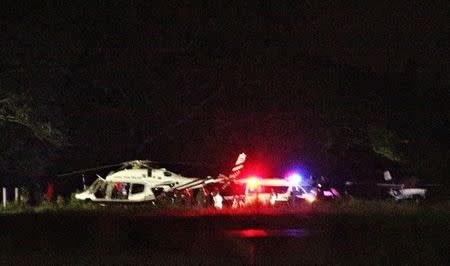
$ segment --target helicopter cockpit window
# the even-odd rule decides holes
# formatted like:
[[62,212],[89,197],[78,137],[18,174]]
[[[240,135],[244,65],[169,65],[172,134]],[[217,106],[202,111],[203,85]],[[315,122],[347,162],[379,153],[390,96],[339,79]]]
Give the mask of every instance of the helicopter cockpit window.
[[135,194],[144,192],[144,188],[146,187],[142,184],[132,184],[131,193],[131,194]]
[[106,197],[107,184],[106,182],[102,182],[98,187],[94,194],[97,199],[102,199]]
[[173,175],[172,174],[172,173],[168,171],[165,171],[164,174],[164,176],[168,177]]

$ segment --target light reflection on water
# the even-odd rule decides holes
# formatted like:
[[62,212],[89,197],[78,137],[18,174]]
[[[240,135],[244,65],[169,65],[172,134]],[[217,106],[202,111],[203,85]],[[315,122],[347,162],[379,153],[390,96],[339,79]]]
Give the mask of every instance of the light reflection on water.
[[[307,239],[300,239],[309,236],[312,234],[310,230],[306,229],[293,228],[273,229],[249,228],[248,229],[234,230],[224,230],[223,233],[225,238],[240,239],[244,241],[241,244],[240,254],[246,258],[246,264],[252,265],[257,264],[256,262],[275,249],[279,250],[280,240],[282,244],[285,242],[284,238],[294,240],[292,239],[297,239],[295,243],[301,243]],[[265,239],[278,239],[277,243],[270,241],[271,245],[267,246]],[[290,241],[289,243],[294,243]]]
[[309,235],[311,233],[307,230],[303,229],[299,229],[293,228],[295,229],[253,229],[231,230],[225,230],[225,237],[244,238],[259,238],[280,237],[304,237]]

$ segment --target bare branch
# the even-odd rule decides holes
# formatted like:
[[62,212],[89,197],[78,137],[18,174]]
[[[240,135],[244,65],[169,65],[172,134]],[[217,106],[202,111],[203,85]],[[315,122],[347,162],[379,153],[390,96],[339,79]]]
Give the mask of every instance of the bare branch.
[[15,95],[0,100],[0,122],[13,123],[21,126],[31,131],[34,136],[40,140],[46,141],[55,145],[58,146],[62,145],[63,141],[63,137],[62,133],[53,127],[49,122],[33,121],[31,117],[32,110],[25,104],[19,103],[19,99],[24,97]]

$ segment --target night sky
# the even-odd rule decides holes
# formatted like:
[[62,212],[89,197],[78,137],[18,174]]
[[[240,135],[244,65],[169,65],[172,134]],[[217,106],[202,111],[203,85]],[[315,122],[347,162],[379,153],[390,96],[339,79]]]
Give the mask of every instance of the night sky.
[[[249,3],[221,1],[206,2],[156,1],[114,1],[118,3],[76,3],[29,5],[15,3],[2,6],[0,26],[0,99],[20,94],[30,108],[31,119],[49,123],[61,133],[62,141],[56,145],[45,139],[38,139],[27,127],[3,121],[0,125],[2,169],[4,178],[34,175],[48,175],[135,159],[146,159],[165,162],[196,162],[196,169],[184,165],[166,166],[188,174],[215,175],[220,171],[227,173],[240,151],[249,154],[250,170],[269,176],[281,175],[291,167],[297,167],[307,174],[334,176],[338,178],[381,178],[382,169],[391,168],[399,176],[416,176],[429,182],[447,182],[450,162],[450,27],[450,5],[444,1],[440,4],[427,4],[422,1],[369,1],[363,4],[341,4],[337,1],[307,1],[294,5],[263,1]],[[371,144],[379,131],[397,141],[395,152],[403,158],[397,161],[381,154]]]

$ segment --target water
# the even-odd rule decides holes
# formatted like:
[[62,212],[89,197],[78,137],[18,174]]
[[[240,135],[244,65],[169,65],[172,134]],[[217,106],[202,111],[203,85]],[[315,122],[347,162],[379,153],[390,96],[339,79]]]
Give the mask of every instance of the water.
[[373,222],[369,219],[355,221],[330,217],[325,221],[302,224],[298,217],[262,217],[200,217],[196,218],[152,217],[139,218],[126,216],[102,215],[86,215],[80,216],[75,213],[66,215],[52,214],[14,216],[0,219],[0,242],[2,246],[0,250],[0,264],[12,263],[55,264],[181,264],[261,265],[321,264],[445,264],[449,258],[446,244],[450,243],[449,224],[438,223],[427,226],[418,226],[414,220],[392,224],[388,222]]
[[303,237],[307,236],[311,234],[310,230],[303,229],[299,229],[293,228],[295,229],[252,229],[230,230],[225,230],[224,235],[228,237],[241,238],[264,238],[285,237]]

